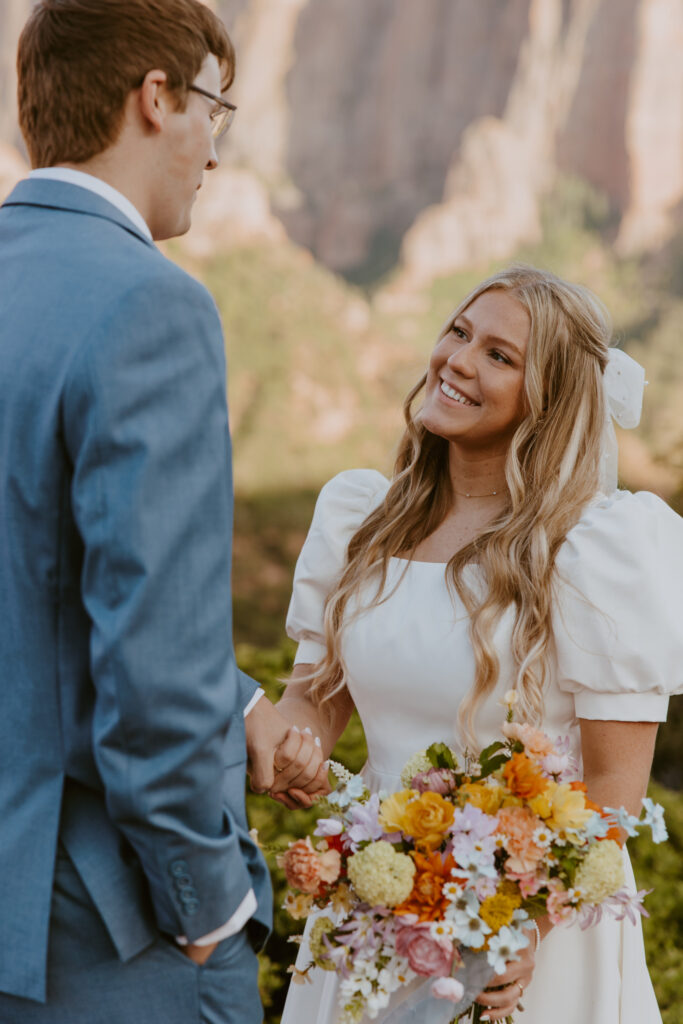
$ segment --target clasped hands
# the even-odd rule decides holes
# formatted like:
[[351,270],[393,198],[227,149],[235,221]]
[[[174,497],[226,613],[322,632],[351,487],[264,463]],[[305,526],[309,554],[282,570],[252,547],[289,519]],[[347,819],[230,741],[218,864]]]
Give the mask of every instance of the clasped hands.
[[252,790],[258,793],[266,792],[289,809],[311,806],[315,798],[329,793],[328,769],[320,742],[309,729],[300,730],[289,723],[264,694],[258,701],[247,716],[245,721],[249,779]]

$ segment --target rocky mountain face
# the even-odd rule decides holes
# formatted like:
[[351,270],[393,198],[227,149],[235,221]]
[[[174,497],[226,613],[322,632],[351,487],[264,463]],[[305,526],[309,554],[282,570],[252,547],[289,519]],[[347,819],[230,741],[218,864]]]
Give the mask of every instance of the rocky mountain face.
[[[539,201],[559,173],[580,176],[607,194],[614,211],[617,247],[624,252],[657,247],[671,237],[683,200],[683,4],[678,0],[419,0],[213,0],[236,40],[240,64],[233,95],[240,110],[223,155],[223,188],[216,181],[210,222],[196,232],[199,249],[228,244],[231,237],[280,237],[279,219],[292,239],[307,248],[324,264],[355,279],[371,279],[401,261],[405,279],[419,282],[475,263],[502,257],[539,236]],[[3,0],[0,10],[0,139],[17,145],[13,105],[15,44],[32,0]],[[249,200],[244,218],[230,183],[234,183]],[[6,160],[0,153],[0,187],[7,179]],[[217,218],[221,190],[227,198]]]

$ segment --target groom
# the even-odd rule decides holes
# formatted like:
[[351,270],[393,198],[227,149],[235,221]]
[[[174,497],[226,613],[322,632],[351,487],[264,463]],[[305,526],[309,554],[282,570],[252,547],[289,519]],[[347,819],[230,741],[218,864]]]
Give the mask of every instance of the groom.
[[198,0],[43,0],[36,5],[21,37],[18,57],[20,122],[34,169],[0,209],[0,823],[0,1021],[4,1024],[257,1024],[261,1020],[255,952],[269,928],[271,895],[264,864],[248,834],[243,797],[247,751],[254,788],[270,789],[276,762],[286,781],[309,793],[324,786],[320,754],[309,736],[291,731],[252,681],[238,672],[232,648],[230,587],[232,486],[221,327],[214,304],[205,289],[162,256],[151,241],[185,233],[204,173],[217,165],[215,138],[235,111],[221,96],[235,74],[233,48],[221,22]]

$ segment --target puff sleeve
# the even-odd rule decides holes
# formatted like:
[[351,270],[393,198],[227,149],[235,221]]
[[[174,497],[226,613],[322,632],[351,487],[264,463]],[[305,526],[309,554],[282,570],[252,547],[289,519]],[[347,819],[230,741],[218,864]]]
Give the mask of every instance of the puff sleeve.
[[647,492],[618,492],[590,506],[569,534],[557,557],[558,589],[554,623],[559,688],[574,695],[577,718],[628,721],[665,721],[669,695],[683,691],[683,520],[656,496]]
[[322,489],[317,501],[310,529],[296,565],[292,595],[286,621],[286,633],[299,644],[294,663],[315,664],[325,653],[323,617],[326,598],[342,574],[349,541],[365,519],[383,499],[389,487],[389,481],[377,471],[365,469],[344,471],[330,480]]

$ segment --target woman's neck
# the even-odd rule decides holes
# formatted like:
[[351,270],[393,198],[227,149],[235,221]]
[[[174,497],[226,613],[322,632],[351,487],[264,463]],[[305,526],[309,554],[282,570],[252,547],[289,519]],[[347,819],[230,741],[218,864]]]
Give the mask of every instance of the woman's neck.
[[500,453],[492,454],[464,451],[451,443],[449,451],[449,472],[454,498],[454,504],[459,504],[458,499],[472,499],[498,498],[508,492],[505,477],[505,469],[506,455]]

